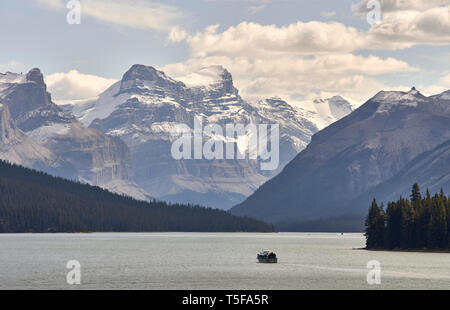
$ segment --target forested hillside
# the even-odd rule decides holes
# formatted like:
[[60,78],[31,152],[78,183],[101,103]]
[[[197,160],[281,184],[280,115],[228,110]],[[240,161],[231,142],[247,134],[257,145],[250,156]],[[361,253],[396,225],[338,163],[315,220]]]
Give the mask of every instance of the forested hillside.
[[118,231],[122,232],[179,231],[219,232],[236,231],[248,231],[269,232],[273,230],[272,226],[256,220],[234,216],[226,212],[197,206],[188,206],[176,204],[171,205],[163,202],[145,202],[112,193],[97,187],[74,182],[51,176],[47,174],[0,161],[0,233],[41,232],[105,232]]

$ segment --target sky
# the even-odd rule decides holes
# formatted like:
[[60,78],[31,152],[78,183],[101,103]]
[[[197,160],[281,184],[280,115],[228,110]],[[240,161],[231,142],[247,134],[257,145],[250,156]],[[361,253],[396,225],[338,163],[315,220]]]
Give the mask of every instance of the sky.
[[[243,97],[250,100],[277,96],[291,102],[341,95],[361,103],[367,100],[381,90],[407,90],[414,86],[427,96],[450,89],[450,0],[234,0],[168,0],[164,1],[142,0],[0,0],[0,72],[25,72],[35,67],[41,68],[54,100],[84,99],[96,96],[121,77],[135,63],[153,66],[178,80],[208,65],[222,65],[232,73],[235,85]],[[80,23],[67,23],[77,17],[76,2],[80,3]]]

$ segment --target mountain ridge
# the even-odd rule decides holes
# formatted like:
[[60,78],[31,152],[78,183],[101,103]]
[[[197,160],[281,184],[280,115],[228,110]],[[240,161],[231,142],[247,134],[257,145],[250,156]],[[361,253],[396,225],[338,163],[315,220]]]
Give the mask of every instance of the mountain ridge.
[[[297,110],[282,100],[277,101],[266,98],[266,103],[245,101],[239,94],[239,90],[234,86],[232,76],[223,66],[206,67],[189,75],[181,80],[172,79],[163,72],[149,66],[133,65],[124,75],[122,79],[100,95],[97,101],[91,101],[81,105],[73,105],[72,110],[75,116],[86,125],[108,134],[118,136],[126,142],[133,154],[134,180],[154,197],[171,201],[201,203],[223,208],[227,208],[244,199],[266,180],[279,172],[284,165],[309,143],[310,136],[319,129]],[[186,124],[192,129],[194,116],[202,116],[204,125],[214,123],[224,127],[226,123],[238,124],[261,123],[281,123],[280,143],[283,148],[280,152],[282,163],[277,171],[273,172],[260,171],[258,162],[217,160],[192,162],[171,160],[169,152],[172,139],[169,132],[173,126],[180,123]],[[153,162],[148,157],[156,158]],[[191,76],[190,85],[187,81]],[[209,171],[207,175],[203,171]]]
[[[36,168],[63,177],[106,187],[113,185],[116,191],[121,191],[118,183],[123,183],[129,193],[141,199],[148,199],[147,195],[132,182],[129,177],[128,152],[126,145],[115,137],[105,135],[99,131],[82,126],[74,116],[63,111],[53,102],[49,93],[42,74],[39,69],[33,68],[25,75],[8,73],[0,76],[0,102],[9,109],[12,123],[19,129],[23,139],[28,140],[29,150],[39,148],[44,155],[52,159],[38,166],[31,164],[27,161],[27,155],[23,153],[21,158],[15,158],[14,162]],[[52,161],[59,161],[64,164],[53,167]],[[9,156],[5,153],[3,159],[10,160]],[[136,188],[131,193],[130,188]]]
[[[33,69],[25,75],[9,73],[0,75],[0,96],[13,110],[13,118],[27,137],[73,169],[72,175],[59,171],[53,173],[131,195],[140,199],[155,197],[173,202],[194,203],[227,209],[243,200],[267,180],[280,172],[284,165],[308,144],[311,136],[319,129],[305,114],[282,99],[269,98],[254,102],[243,100],[234,84],[231,73],[220,65],[203,68],[187,77],[189,83],[174,79],[154,67],[136,64],[126,71],[121,79],[95,98],[57,105],[53,101],[39,69]],[[171,158],[170,147],[174,139],[171,135],[171,130],[175,124],[186,124],[192,128],[195,116],[201,116],[206,124],[248,124],[253,123],[280,124],[280,167],[274,171],[264,171],[260,169],[260,160],[225,160],[175,161]],[[343,104],[341,113],[346,114],[350,105],[341,100]],[[249,136],[238,137],[235,143],[241,143]],[[331,111],[332,106],[327,102],[321,104],[327,107],[326,111]]]
[[[391,179],[419,155],[431,150],[450,139],[450,114],[449,103],[432,96],[426,97],[414,89],[408,92],[380,92],[349,115],[325,128],[313,136],[310,144],[288,164],[280,174],[263,185],[243,203],[234,207],[230,212],[246,216],[251,214],[257,218],[281,222],[286,220],[311,221],[342,216],[361,210],[360,214],[364,214],[371,194],[370,189]],[[383,201],[389,198],[382,195],[376,196]],[[449,171],[450,166],[443,166],[444,171]],[[357,198],[366,193],[365,199]],[[408,180],[408,186],[416,180]],[[271,205],[283,206],[275,209]],[[352,205],[353,201],[358,201],[357,205]]]

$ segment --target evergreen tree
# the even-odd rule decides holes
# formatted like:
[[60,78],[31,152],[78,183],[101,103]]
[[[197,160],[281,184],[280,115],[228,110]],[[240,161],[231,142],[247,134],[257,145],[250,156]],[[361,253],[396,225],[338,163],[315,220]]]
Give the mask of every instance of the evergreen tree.
[[382,205],[378,206],[376,199],[373,199],[372,204],[369,210],[369,213],[367,217],[365,222],[366,228],[365,234],[366,238],[366,248],[371,249],[377,248],[381,248],[384,246],[385,226],[385,213]]
[[392,249],[396,248],[400,248],[402,243],[402,212],[399,202],[389,202],[386,212],[387,216],[386,233],[386,244],[388,248]]
[[430,232],[431,238],[429,246],[431,248],[444,248],[446,245],[447,226],[446,211],[446,206],[442,196],[436,194],[432,200],[432,216],[433,222],[430,228],[431,230]]
[[248,231],[268,232],[273,231],[273,226],[253,219],[235,216],[227,212],[198,206],[175,204],[169,204],[155,200],[150,202],[140,201],[126,196],[114,194],[101,188],[70,181],[0,161],[0,232],[6,233],[47,232],[110,232],[114,231],[127,232],[173,231],[221,232]]
[[401,217],[401,242],[400,246],[403,248],[415,248],[415,227],[414,222],[415,212],[413,206],[409,200],[405,199],[400,199]]
[[[411,191],[410,200],[400,197],[399,201],[389,202],[385,214],[383,208],[379,208],[374,198],[366,220],[366,226],[367,248],[379,248],[394,249],[398,248],[409,249],[419,248],[438,249],[445,249],[450,250],[450,198],[445,195],[443,189],[432,197],[428,189],[424,198],[421,196],[418,184],[414,184]],[[382,226],[384,238],[380,238]],[[376,221],[380,218],[380,222]]]
[[415,183],[412,188],[412,191],[410,196],[412,204],[413,204],[415,208],[417,205],[421,200],[422,199],[421,196],[419,185],[416,183]]

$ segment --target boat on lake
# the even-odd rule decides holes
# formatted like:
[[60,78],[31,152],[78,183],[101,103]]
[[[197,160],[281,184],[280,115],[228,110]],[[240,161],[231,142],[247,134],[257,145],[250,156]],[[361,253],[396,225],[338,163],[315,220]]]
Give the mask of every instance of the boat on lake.
[[277,263],[277,257],[275,253],[270,251],[262,251],[256,255],[259,263]]

